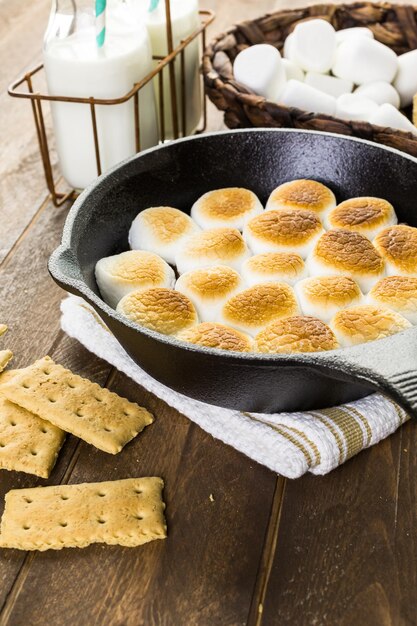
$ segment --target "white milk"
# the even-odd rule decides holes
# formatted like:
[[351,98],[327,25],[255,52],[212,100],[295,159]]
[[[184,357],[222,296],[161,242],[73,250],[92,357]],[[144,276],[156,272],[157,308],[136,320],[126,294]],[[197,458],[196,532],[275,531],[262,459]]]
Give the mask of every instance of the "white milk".
[[[186,134],[192,134],[198,126],[202,110],[201,78],[199,73],[200,57],[199,42],[197,37],[186,48],[184,53],[185,65]],[[199,27],[198,6],[197,0],[171,0],[171,15],[174,49],[184,39]],[[164,0],[160,0],[156,10],[146,13],[146,23],[151,42],[153,55],[164,56],[168,54],[165,5]],[[164,75],[164,101],[165,139],[173,138],[173,130],[169,70],[167,66],[163,71]],[[181,82],[180,55],[175,62],[176,88],[178,108],[178,125],[180,134],[182,134],[181,113]],[[158,77],[155,77],[155,87],[157,98],[157,105],[159,108],[159,94]]]
[[[127,24],[108,12],[105,45],[99,50],[96,44],[94,27],[88,24],[63,39],[55,38],[47,40],[44,51],[44,62],[49,93],[53,95],[64,95],[76,97],[115,98],[124,95],[153,68],[148,37],[144,27],[141,32],[136,23]],[[91,116],[89,105],[74,103],[51,103],[57,150],[62,172],[68,183],[76,189],[83,189],[96,178],[97,172]],[[132,99],[120,105],[96,106],[96,113],[102,172],[135,153],[135,135],[134,104]],[[158,130],[152,81],[139,92],[141,149],[158,144]]]

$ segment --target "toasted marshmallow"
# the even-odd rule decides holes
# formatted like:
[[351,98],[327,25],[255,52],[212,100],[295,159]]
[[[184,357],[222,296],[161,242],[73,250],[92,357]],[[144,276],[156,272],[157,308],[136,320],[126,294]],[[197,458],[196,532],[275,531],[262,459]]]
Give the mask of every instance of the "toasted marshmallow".
[[217,228],[215,229],[205,230],[190,237],[178,251],[175,257],[175,263],[180,274],[194,270],[210,267],[217,265],[225,265],[240,271],[242,264],[251,254],[241,234],[237,229],[227,228]]
[[263,207],[256,195],[247,189],[234,187],[215,190],[206,193],[197,200],[192,207],[191,212],[191,216],[201,228],[206,229],[226,226],[232,228],[242,230],[245,222],[250,218],[263,212]]
[[296,284],[295,289],[301,309],[304,315],[316,317],[328,323],[338,311],[349,306],[356,306],[363,303],[363,296],[358,285],[353,279],[346,276],[323,276],[307,278]]
[[332,191],[324,185],[314,180],[302,179],[287,182],[282,184],[272,191],[267,202],[266,210],[277,209],[300,209],[313,211],[321,218],[325,216],[328,212],[336,206],[336,199]]
[[230,297],[243,288],[243,280],[237,271],[227,266],[220,265],[212,267],[190,271],[181,275],[177,281],[175,288],[179,291],[187,296],[193,303],[198,313],[199,317],[202,321],[213,321],[217,320],[220,310],[224,304]]
[[173,270],[162,258],[155,254],[147,251],[132,250],[123,253],[103,258],[98,261],[95,268],[95,276],[101,294],[106,303],[115,308],[122,297],[135,290],[144,290],[154,287],[161,287],[172,288],[175,283],[175,274]]
[[196,223],[187,215],[178,209],[164,206],[158,207],[151,207],[139,213],[137,217],[133,220],[129,233],[129,244],[132,249],[147,250],[155,253],[159,255],[170,264],[174,264],[175,256],[176,252],[180,249],[188,237],[201,230]]
[[380,280],[370,291],[367,299],[369,304],[382,307],[387,307],[399,313],[414,325],[417,324],[417,278],[405,276],[389,276]]
[[266,211],[262,214],[251,219],[246,225],[243,232],[244,237],[254,254],[262,254],[268,252],[295,252],[305,259],[324,230],[318,217],[312,211],[288,209]]
[[311,276],[329,275],[348,276],[357,281],[361,290],[366,293],[370,290],[374,283],[384,275],[384,261],[369,239],[358,233],[339,229],[329,231],[322,235],[306,263]]
[[400,314],[386,308],[369,305],[361,305],[363,306],[349,308],[338,312],[331,321],[330,326],[334,333],[341,347],[347,347],[387,337],[401,331],[411,327],[411,323]]
[[181,340],[202,346],[226,350],[245,352],[252,350],[253,346],[253,340],[247,335],[231,327],[216,323],[208,322],[204,322],[199,324],[181,332],[176,336]]
[[397,218],[393,206],[387,201],[383,199],[375,197],[355,197],[347,200],[341,203],[334,209],[330,213],[325,221],[325,227],[329,229],[335,229],[340,228],[357,232],[367,237],[368,239],[373,240],[380,230],[397,223]]
[[417,228],[401,224],[389,227],[381,231],[376,237],[374,241],[374,245],[385,261],[387,275],[411,275],[417,276]]
[[233,296],[223,307],[221,314],[220,321],[225,324],[247,333],[251,335],[255,335],[263,328],[273,320],[297,314],[299,311],[298,304],[293,290],[287,283],[263,283],[251,287]]
[[123,297],[117,305],[117,311],[139,326],[143,326],[166,335],[173,335],[192,326],[198,322],[198,317],[194,306],[190,300],[183,294],[175,290],[163,288],[154,288],[143,291],[135,291]]
[[330,350],[338,348],[338,343],[331,329],[319,319],[308,316],[293,316],[281,320],[275,321],[270,324],[255,337],[255,350],[259,352],[268,353],[291,353],[316,352]]
[[253,256],[245,261],[242,267],[242,275],[246,283],[250,286],[261,283],[268,282],[285,282],[293,286],[297,281],[307,276],[305,264],[300,255],[293,253],[270,252]]

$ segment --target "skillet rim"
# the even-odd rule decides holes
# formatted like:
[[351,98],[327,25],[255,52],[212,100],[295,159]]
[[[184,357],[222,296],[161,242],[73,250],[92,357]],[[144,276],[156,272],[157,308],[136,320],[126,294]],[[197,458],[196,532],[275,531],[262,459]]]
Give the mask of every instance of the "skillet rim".
[[[61,269],[64,263],[72,262],[77,271],[81,272],[81,267],[73,251],[71,243],[74,224],[86,198],[99,189],[101,185],[129,163],[151,153],[169,148],[175,145],[224,135],[255,134],[278,134],[317,135],[366,145],[372,148],[394,154],[417,165],[417,158],[394,148],[356,137],[324,131],[275,128],[250,128],[215,131],[181,138],[166,144],[162,144],[142,151],[125,159],[95,179],[77,198],[71,207],[65,220],[60,244],[52,253],[48,262],[48,270],[55,281],[72,289],[94,307],[117,322],[160,343],[210,357],[220,357],[234,362],[234,364],[268,366],[279,364],[290,366],[327,367],[336,359],[341,363],[350,355],[354,356],[355,351],[362,349],[372,350],[376,344],[382,346],[413,332],[417,335],[417,325],[388,337],[349,347],[320,352],[271,354],[264,353],[228,351],[194,344],[180,340],[173,336],[165,335],[134,323],[119,313],[95,294],[82,277],[74,278]],[[69,253],[70,259],[64,259]]]

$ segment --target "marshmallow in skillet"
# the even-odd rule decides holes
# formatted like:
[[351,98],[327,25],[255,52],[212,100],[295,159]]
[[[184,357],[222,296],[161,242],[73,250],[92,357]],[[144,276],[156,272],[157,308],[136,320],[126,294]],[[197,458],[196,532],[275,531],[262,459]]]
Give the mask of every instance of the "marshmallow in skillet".
[[180,249],[187,238],[194,233],[201,230],[194,221],[187,215],[181,211],[175,208],[164,206],[148,208],[139,213],[133,221],[129,231],[129,244],[132,249],[147,250],[155,253],[159,255],[170,264],[174,264],[175,254]]
[[143,326],[166,335],[173,335],[198,323],[198,317],[194,306],[190,300],[183,294],[175,290],[163,288],[154,288],[144,291],[135,291],[123,297],[117,305],[117,311],[139,326]]
[[358,85],[374,81],[385,81],[391,83],[397,71],[398,65],[397,56],[393,50],[374,39],[361,36],[349,39],[340,44],[337,48],[335,59],[332,69],[333,74],[338,77],[351,81]]
[[241,265],[251,254],[240,232],[236,229],[224,227],[226,228],[215,228],[199,232],[188,238],[177,252],[175,258],[175,262],[179,275],[196,269],[206,268],[217,265],[225,265],[240,271]]
[[302,69],[295,63],[286,58],[282,58],[282,63],[284,67],[287,81],[291,79],[295,79],[299,81],[304,81],[305,75]]
[[336,32],[336,38],[337,46],[347,40],[349,40],[353,37],[363,36],[369,38],[373,39],[374,37],[373,32],[369,28],[363,27],[350,27],[352,28],[341,29]]
[[294,252],[304,258],[308,255],[324,230],[318,217],[313,211],[290,209],[268,210],[252,219],[246,224],[243,233],[245,240],[254,254],[262,254],[268,252]]
[[300,66],[303,70],[321,73],[328,72],[331,68],[333,63],[336,50],[336,37],[335,30],[329,22],[321,19],[313,19],[307,21],[298,23],[293,32],[293,40],[291,54],[292,60]]
[[410,322],[415,325],[417,324],[417,278],[406,276],[389,276],[382,279],[372,288],[367,297],[367,302],[376,306],[389,308],[404,316]]
[[376,249],[385,261],[386,267],[386,273],[388,276],[393,275],[417,276],[417,228],[401,224],[389,227],[379,232],[373,242]]
[[329,231],[323,234],[318,241],[312,253],[306,262],[307,268],[311,276],[325,276],[329,275],[348,276],[357,281],[361,290],[366,293],[371,289],[374,283],[384,275],[384,262],[381,256],[371,242],[365,237],[358,233],[339,229]]
[[253,336],[273,320],[298,314],[299,308],[293,289],[287,283],[263,283],[251,287],[238,293],[228,300],[222,309],[219,319],[221,323],[231,326],[241,331]]
[[321,276],[307,278],[296,284],[295,289],[300,305],[302,311],[304,315],[316,317],[328,323],[339,310],[351,306],[362,304],[363,300],[363,296],[358,285],[353,279],[346,276]]
[[321,218],[325,217],[327,213],[336,206],[336,200],[335,196],[331,190],[320,182],[308,179],[296,179],[298,180],[289,181],[280,185],[273,190],[268,199],[266,206],[266,210],[275,209],[304,209],[313,211]]
[[305,77],[305,84],[309,85],[336,98],[344,94],[352,92],[353,88],[353,82],[328,75],[312,72],[308,72]]
[[334,97],[295,79],[291,79],[286,84],[278,100],[279,103],[288,107],[293,107],[310,112],[334,115],[336,108],[336,100]]
[[342,94],[337,100],[335,116],[342,119],[351,120],[368,121],[371,119],[372,115],[376,113],[378,109],[378,105],[371,99],[355,93]]
[[286,76],[284,67],[281,61],[281,56],[278,50],[273,46],[269,44],[257,44],[248,47],[243,50],[236,56],[233,66],[233,71],[236,81],[244,85],[253,91],[269,100],[276,101],[283,89],[286,81]]
[[253,346],[253,340],[247,335],[231,327],[221,324],[209,322],[204,322],[178,333],[177,338],[182,340],[188,342],[206,347],[232,351],[246,352],[252,350]]
[[417,92],[417,73],[416,69],[417,65],[417,50],[415,49],[403,54],[398,57],[398,70],[393,83],[396,90],[399,92],[401,100],[401,107],[405,107],[411,104],[414,96]]
[[150,252],[139,250],[131,250],[119,254],[103,258],[98,261],[95,268],[95,276],[101,294],[106,303],[115,308],[120,299],[132,291],[148,289],[152,287],[173,287],[175,283],[175,272],[160,256]]
[[255,350],[264,353],[291,353],[318,352],[335,349],[339,347],[337,340],[333,332],[325,323],[318,319],[310,316],[303,316],[299,315],[279,320],[273,322],[255,336]]
[[408,118],[389,103],[385,103],[376,110],[369,119],[370,123],[380,126],[393,128],[407,132],[411,132],[412,134],[417,135],[417,129]]
[[268,282],[284,282],[293,285],[298,281],[306,277],[307,275],[305,264],[301,256],[292,252],[270,252],[252,256],[244,262],[241,271],[244,281],[250,286],[261,283]]
[[383,307],[378,307],[371,305],[362,305],[339,311],[333,318],[330,325],[341,347],[348,347],[359,344],[384,338],[411,327],[411,323],[400,314]]
[[232,188],[226,188],[210,191],[201,196],[193,205],[191,209],[191,216],[201,228],[206,229],[226,226],[232,228],[242,230],[245,222],[250,218],[263,212],[263,207],[256,195],[250,190],[243,188],[234,187]]
[[379,231],[389,226],[397,224],[397,217],[393,207],[387,200],[375,197],[355,197],[342,202],[330,212],[324,222],[326,229],[335,229],[340,228],[357,232],[367,237],[368,239],[373,240]]
[[355,95],[360,95],[372,100],[379,105],[386,103],[388,103],[398,109],[400,105],[400,97],[397,91],[390,83],[383,81],[375,81],[359,86],[354,92]]
[[230,297],[243,288],[243,282],[241,277],[238,272],[230,267],[222,265],[217,265],[212,267],[190,271],[182,274],[176,282],[175,289],[186,295],[193,303],[198,313],[199,317],[202,321],[213,321],[217,320],[219,312],[223,305]]

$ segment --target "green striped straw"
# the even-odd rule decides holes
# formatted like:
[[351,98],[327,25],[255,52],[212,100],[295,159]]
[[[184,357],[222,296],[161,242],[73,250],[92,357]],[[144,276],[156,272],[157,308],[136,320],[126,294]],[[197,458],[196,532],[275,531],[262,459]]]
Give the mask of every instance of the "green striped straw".
[[96,41],[99,48],[103,46],[105,41],[106,25],[106,0],[96,0],[95,4],[96,20]]

